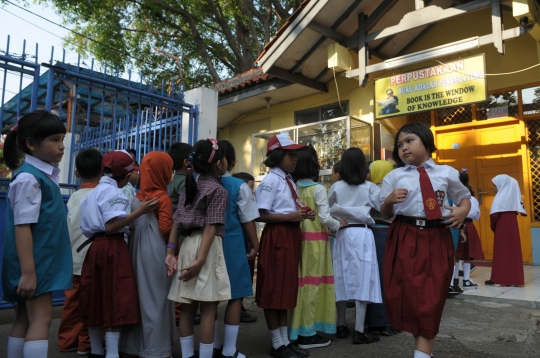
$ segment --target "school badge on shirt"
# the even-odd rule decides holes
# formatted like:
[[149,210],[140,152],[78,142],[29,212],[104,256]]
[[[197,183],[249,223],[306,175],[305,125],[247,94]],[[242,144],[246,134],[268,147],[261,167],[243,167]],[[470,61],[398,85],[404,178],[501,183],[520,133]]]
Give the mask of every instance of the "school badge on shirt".
[[426,206],[431,210],[435,209],[436,205],[436,203],[435,199],[431,198],[428,198],[425,202]]
[[[442,207],[444,203],[445,196],[445,192],[441,190],[436,190],[438,191],[435,191],[436,196],[439,207]],[[430,207],[430,209],[434,209],[432,208]]]

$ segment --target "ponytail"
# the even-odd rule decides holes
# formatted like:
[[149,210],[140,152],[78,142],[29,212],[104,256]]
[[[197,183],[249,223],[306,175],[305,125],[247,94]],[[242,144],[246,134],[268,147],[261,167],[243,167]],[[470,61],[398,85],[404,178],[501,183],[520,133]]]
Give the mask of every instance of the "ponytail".
[[16,170],[20,166],[21,158],[21,153],[17,147],[17,130],[14,126],[7,134],[4,142],[4,146],[3,153],[4,163],[12,170]]
[[193,161],[196,154],[194,150],[189,156],[187,160],[187,164],[186,183],[185,187],[186,193],[185,206],[192,203],[198,191],[194,174],[195,176],[193,165]]

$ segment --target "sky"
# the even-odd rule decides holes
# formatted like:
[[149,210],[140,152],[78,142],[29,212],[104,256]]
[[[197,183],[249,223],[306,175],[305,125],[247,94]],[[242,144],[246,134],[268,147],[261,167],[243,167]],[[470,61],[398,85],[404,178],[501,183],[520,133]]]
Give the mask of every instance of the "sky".
[[[62,38],[67,35],[68,31],[19,8],[6,2],[4,5],[0,5],[0,51],[6,51],[8,35],[10,36],[9,49],[9,53],[22,54],[24,40],[26,40],[26,53],[34,56],[36,52],[36,42],[38,45],[38,63],[46,62],[50,61],[52,45],[56,54],[54,56],[55,60],[60,60],[62,55]],[[0,70],[0,95],[4,86],[4,79],[6,80],[5,93],[5,101],[18,93],[20,84],[20,74],[10,73],[5,74],[4,70]],[[56,23],[60,24],[61,20],[52,7],[34,4],[31,0],[26,8],[32,12],[40,15]],[[70,56],[66,54],[66,62],[75,63],[77,58],[72,52]],[[24,76],[21,87],[24,88],[32,81]],[[15,0],[9,0],[18,5],[22,3]],[[42,72],[47,69],[41,68]],[[36,61],[32,57],[31,61]]]

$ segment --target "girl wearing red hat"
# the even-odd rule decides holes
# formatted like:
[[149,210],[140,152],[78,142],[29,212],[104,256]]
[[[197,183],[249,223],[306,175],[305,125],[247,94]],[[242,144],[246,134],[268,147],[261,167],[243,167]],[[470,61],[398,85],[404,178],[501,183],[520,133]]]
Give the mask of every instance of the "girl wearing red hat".
[[259,307],[264,309],[267,324],[272,336],[271,356],[278,358],[295,358],[299,356],[303,357],[309,355],[307,351],[291,344],[288,338],[287,329],[287,310],[295,308],[298,291],[298,268],[301,249],[302,234],[300,228],[300,222],[306,219],[314,220],[317,213],[299,201],[296,187],[290,174],[296,167],[296,151],[309,148],[304,145],[297,144],[284,132],[271,138],[267,146],[267,157],[264,164],[271,169],[256,190],[257,205],[260,215],[259,221],[267,223],[263,231],[261,239],[257,272],[256,301]]

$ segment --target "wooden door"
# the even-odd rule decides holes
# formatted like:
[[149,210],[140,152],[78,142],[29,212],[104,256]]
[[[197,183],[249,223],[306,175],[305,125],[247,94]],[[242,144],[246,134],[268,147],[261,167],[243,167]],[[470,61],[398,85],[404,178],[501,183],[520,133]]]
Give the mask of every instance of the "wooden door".
[[[466,169],[469,176],[470,184],[476,196],[476,185],[478,176],[477,175],[475,153],[475,138],[473,130],[464,130],[447,133],[437,135],[437,145],[438,149],[437,153],[438,157],[438,163],[451,166],[459,171]],[[478,222],[474,222],[480,235],[484,229]]]
[[[531,207],[528,201],[528,189],[524,185],[524,178],[522,148],[522,128],[518,125],[505,125],[488,128],[479,128],[474,130],[475,140],[477,171],[479,175],[477,197],[481,203],[480,207],[481,211],[480,226],[484,229],[480,235],[484,252],[486,259],[492,260],[493,250],[493,233],[490,227],[490,209],[495,193],[492,178],[500,174],[507,174],[518,181],[526,209]],[[532,264],[532,247],[529,218],[518,216],[518,223],[521,241],[523,261]]]
[[[523,159],[522,154],[524,150],[521,139],[523,135],[523,129],[521,124],[501,125],[494,124],[490,127],[469,127],[465,130],[457,130],[449,132],[441,132],[436,135],[438,150],[437,154],[439,163],[449,165],[459,170],[467,168],[470,179],[470,183],[480,204],[481,218],[475,223],[481,239],[483,249],[486,259],[491,260],[493,253],[493,232],[491,231],[489,213],[495,193],[491,179],[499,174],[506,174],[516,179],[519,184],[526,209],[530,207],[528,190],[524,185]],[[523,257],[524,262],[532,263],[532,247],[530,229],[530,219],[521,216],[518,220],[521,238]]]

